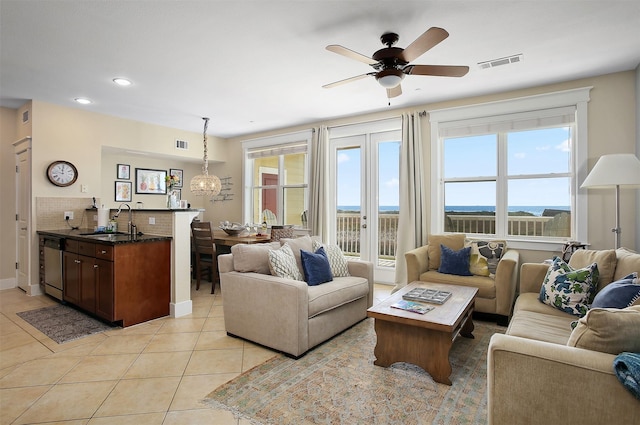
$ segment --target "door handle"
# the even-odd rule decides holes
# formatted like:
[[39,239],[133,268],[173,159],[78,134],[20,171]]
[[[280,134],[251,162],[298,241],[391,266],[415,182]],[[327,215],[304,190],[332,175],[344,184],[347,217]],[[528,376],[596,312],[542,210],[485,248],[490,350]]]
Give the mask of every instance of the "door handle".
[[366,220],[367,218],[366,214],[365,216],[362,217],[363,220]]
[[363,224],[362,227],[363,228],[367,229],[365,228],[367,228],[367,224]]

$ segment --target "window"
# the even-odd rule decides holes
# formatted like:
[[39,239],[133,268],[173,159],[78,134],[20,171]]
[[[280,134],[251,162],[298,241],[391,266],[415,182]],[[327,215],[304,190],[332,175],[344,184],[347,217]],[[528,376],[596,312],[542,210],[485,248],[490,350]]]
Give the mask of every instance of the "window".
[[268,225],[278,225],[289,224],[306,227],[306,212],[308,208],[308,147],[311,137],[311,132],[303,134],[287,135],[278,137],[244,142],[245,159],[244,166],[246,187],[244,209],[245,207],[245,221],[251,223],[261,223],[266,221]]
[[576,215],[577,205],[585,200],[577,196],[578,164],[586,162],[586,102],[588,98],[588,88],[574,91],[557,93],[469,107],[431,112],[433,149],[432,158],[433,206],[437,205],[432,218],[432,228],[436,232],[449,232],[533,242],[554,242],[586,238],[584,227],[585,217]]

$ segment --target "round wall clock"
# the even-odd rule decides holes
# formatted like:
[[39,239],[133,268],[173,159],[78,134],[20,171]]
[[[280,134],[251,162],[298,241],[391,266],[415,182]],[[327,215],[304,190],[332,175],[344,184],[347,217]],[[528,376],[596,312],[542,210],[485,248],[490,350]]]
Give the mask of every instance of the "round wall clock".
[[64,187],[72,185],[77,180],[78,174],[77,168],[70,162],[58,160],[60,161],[55,161],[50,164],[47,169],[47,177],[51,183],[57,186]]

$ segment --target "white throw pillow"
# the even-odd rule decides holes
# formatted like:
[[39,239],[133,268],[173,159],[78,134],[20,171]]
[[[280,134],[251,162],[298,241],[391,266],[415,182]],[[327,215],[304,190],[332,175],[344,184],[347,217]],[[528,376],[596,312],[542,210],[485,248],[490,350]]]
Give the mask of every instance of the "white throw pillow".
[[333,277],[341,277],[350,276],[348,269],[348,265],[347,260],[343,253],[341,249],[338,245],[330,245],[324,244],[319,241],[314,239],[313,242],[313,252],[317,251],[318,248],[323,247],[327,255]]
[[298,268],[292,249],[286,242],[280,249],[268,251],[271,274],[283,278],[304,281],[304,279]]

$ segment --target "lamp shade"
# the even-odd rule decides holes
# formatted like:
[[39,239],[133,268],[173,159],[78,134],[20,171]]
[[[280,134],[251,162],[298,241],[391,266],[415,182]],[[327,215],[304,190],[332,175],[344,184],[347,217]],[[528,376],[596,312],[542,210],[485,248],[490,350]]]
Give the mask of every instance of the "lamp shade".
[[376,74],[376,78],[379,84],[383,87],[389,89],[397,87],[401,82],[404,77],[404,73],[398,69],[393,68],[391,69],[384,70]]
[[615,186],[640,187],[640,160],[633,154],[612,154],[608,155],[604,155],[598,159],[595,165],[580,187],[587,188],[606,188]]

